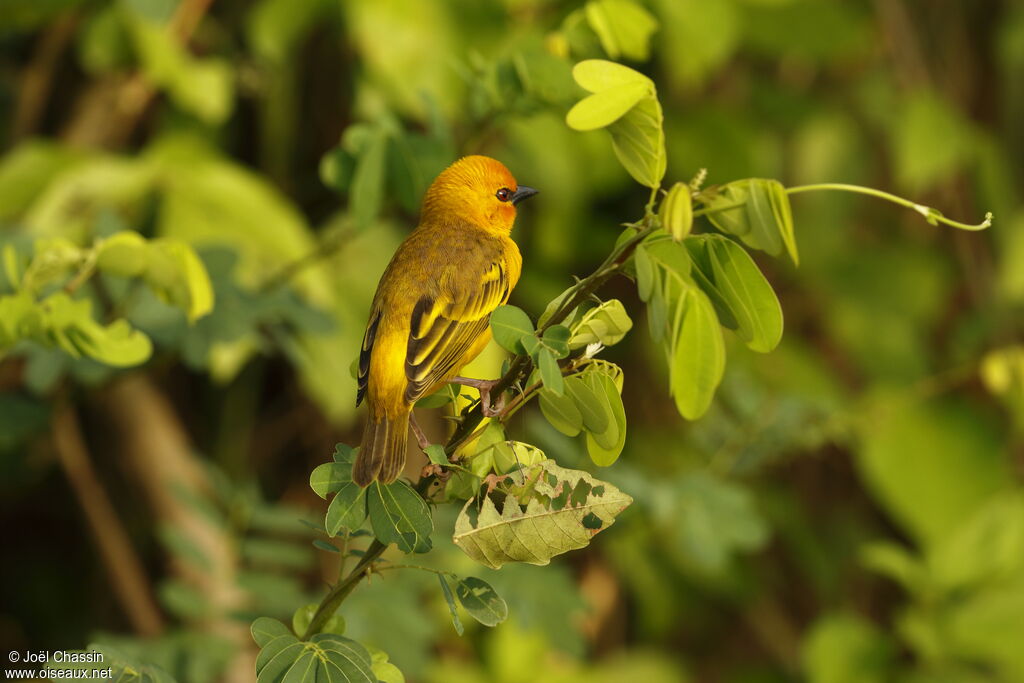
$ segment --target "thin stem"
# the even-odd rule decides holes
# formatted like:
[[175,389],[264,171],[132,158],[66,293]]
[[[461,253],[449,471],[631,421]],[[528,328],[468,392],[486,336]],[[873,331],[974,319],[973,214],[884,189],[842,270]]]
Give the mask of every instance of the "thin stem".
[[[301,636],[302,641],[308,640],[314,635],[320,632],[324,626],[360,581],[372,568],[373,563],[378,560],[388,546],[375,538],[353,570],[335,585],[322,600],[308,627]],[[426,494],[433,482],[434,476],[421,478],[415,489],[420,495],[426,498]]]
[[953,220],[945,217],[938,210],[878,189],[851,184],[835,183],[820,183],[786,188],[787,194],[796,194],[805,192],[824,191],[842,191],[863,194],[876,197],[911,209],[919,213],[930,223],[934,225],[941,223],[954,228],[971,231],[979,231],[990,227],[993,217],[991,212],[986,213],[984,220],[978,224],[969,224]]
[[336,584],[321,602],[314,616],[306,630],[301,636],[302,641],[308,640],[314,635],[319,633],[341,604],[352,591],[371,565],[375,562],[386,549],[386,545],[375,539],[367,549],[360,561],[347,576]]
[[62,398],[53,416],[52,434],[58,459],[84,512],[89,527],[110,577],[112,590],[136,631],[143,636],[152,637],[159,635],[163,629],[163,619],[156,603],[142,563],[131,543],[130,538],[94,468],[74,406]]
[[406,569],[415,569],[435,574],[441,576],[454,576],[454,573],[420,565],[408,564],[389,564],[389,565],[376,568],[375,571],[380,572],[389,570]]
[[273,290],[288,283],[302,271],[319,261],[329,257],[339,251],[350,242],[356,235],[356,230],[349,229],[341,231],[325,240],[308,253],[291,262],[284,265],[275,273],[266,279],[260,287],[260,291],[265,293]]

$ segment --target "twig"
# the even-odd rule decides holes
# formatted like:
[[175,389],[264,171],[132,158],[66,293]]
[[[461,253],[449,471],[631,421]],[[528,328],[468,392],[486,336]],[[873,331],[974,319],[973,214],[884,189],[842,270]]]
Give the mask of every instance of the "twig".
[[78,11],[63,14],[47,27],[38,42],[31,61],[22,73],[20,91],[13,119],[13,139],[18,140],[34,133],[44,111],[56,68],[65,49],[75,35],[81,16]]
[[948,226],[963,230],[976,231],[987,229],[992,224],[993,216],[991,212],[986,213],[984,220],[978,224],[968,224],[947,218],[935,209],[887,192],[873,188],[850,184],[840,183],[820,183],[786,188],[786,193],[791,195],[805,192],[824,191],[842,191],[867,195],[879,198],[912,209],[923,216],[928,222],[933,224],[942,223]]
[[134,628],[141,636],[154,637],[163,631],[162,617],[153,597],[141,562],[134,550],[129,538],[93,468],[73,405],[65,404],[57,407],[53,420],[53,440],[59,460],[82,508],[109,575],[113,591]]
[[286,284],[304,269],[336,253],[353,240],[357,234],[357,230],[349,229],[337,233],[316,246],[312,251],[285,265],[265,280],[259,289],[262,293],[266,293]]

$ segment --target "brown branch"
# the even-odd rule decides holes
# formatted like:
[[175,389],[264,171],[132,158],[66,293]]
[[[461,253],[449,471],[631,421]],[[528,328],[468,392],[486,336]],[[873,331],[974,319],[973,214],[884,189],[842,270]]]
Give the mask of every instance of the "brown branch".
[[[156,96],[157,90],[140,72],[129,76],[115,76],[95,82],[84,94],[76,106],[77,114],[64,130],[63,137],[70,143],[84,146],[121,147],[130,139],[144,112]],[[213,0],[182,0],[167,26],[183,45],[187,45]]]
[[205,631],[229,639],[237,648],[235,656],[220,680],[232,683],[251,680],[255,655],[255,646],[245,625],[237,619],[237,614],[246,607],[249,596],[238,584],[239,552],[236,539],[230,531],[189,501],[193,499],[207,499],[212,488],[207,473],[195,451],[183,424],[165,395],[144,374],[128,374],[105,390],[105,406],[113,421],[112,428],[123,450],[123,455],[152,508],[159,525],[172,528],[183,536],[205,559],[201,564],[180,556],[171,558],[174,572],[202,595],[207,610],[201,626]]
[[20,91],[13,119],[13,139],[18,140],[33,134],[42,116],[51,88],[55,71],[62,55],[73,37],[82,16],[77,12],[69,12],[59,16],[54,22],[47,27],[40,37],[31,60],[22,73]]
[[116,512],[93,467],[74,407],[62,401],[56,408],[52,426],[53,440],[59,461],[83,510],[91,532],[109,576],[112,589],[133,627],[141,636],[154,637],[163,631],[163,621],[142,565]]

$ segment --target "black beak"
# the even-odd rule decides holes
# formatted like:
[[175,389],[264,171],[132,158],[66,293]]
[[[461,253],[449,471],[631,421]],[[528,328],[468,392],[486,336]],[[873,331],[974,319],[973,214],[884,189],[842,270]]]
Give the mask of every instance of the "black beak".
[[516,191],[512,194],[511,201],[513,205],[516,205],[527,198],[531,197],[539,192],[537,189],[523,185],[519,185]]

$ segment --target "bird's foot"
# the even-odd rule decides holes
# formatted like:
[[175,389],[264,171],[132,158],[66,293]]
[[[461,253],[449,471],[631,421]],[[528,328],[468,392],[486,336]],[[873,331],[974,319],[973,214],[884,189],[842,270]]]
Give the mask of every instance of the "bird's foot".
[[505,398],[504,393],[499,394],[496,405],[492,407],[491,391],[501,380],[484,380],[461,377],[454,377],[448,382],[476,388],[479,391],[482,414],[486,417],[492,418],[500,416],[505,406]]

